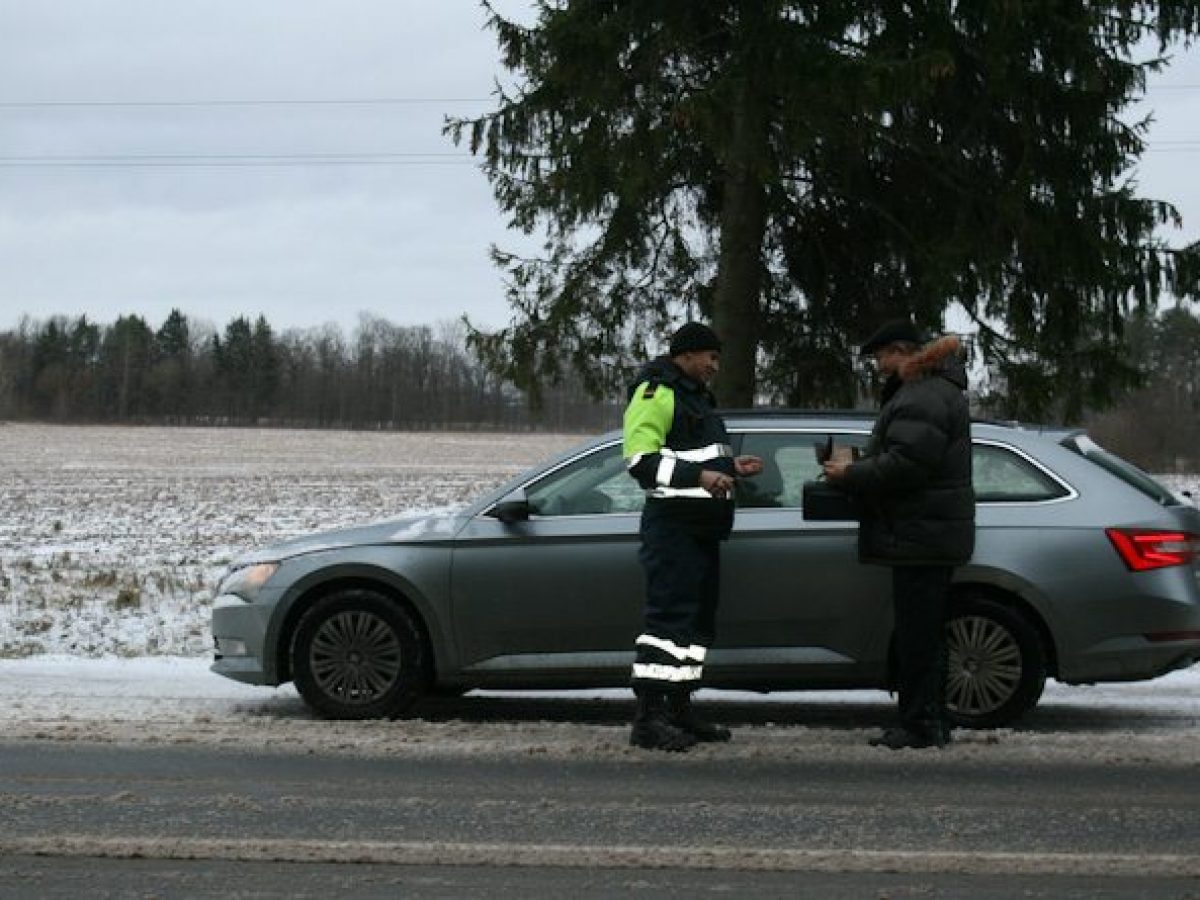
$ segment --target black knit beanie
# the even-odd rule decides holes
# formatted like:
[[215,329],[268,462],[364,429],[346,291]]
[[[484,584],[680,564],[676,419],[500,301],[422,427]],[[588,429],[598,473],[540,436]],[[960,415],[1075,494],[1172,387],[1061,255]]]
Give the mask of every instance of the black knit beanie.
[[675,357],[687,352],[710,351],[721,351],[722,343],[717,334],[707,325],[697,322],[688,322],[678,329],[671,338],[669,350],[670,356]]

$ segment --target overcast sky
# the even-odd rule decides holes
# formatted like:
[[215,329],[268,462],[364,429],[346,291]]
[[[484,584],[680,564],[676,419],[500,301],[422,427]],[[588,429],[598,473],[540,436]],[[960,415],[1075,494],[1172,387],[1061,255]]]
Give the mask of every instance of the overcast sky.
[[[528,239],[507,231],[487,183],[473,161],[440,134],[444,115],[472,115],[492,108],[492,81],[501,74],[493,33],[483,30],[484,14],[475,0],[52,0],[0,0],[0,329],[12,328],[22,316],[81,315],[106,323],[125,313],[140,313],[156,328],[173,306],[222,328],[234,316],[264,314],[277,329],[337,323],[349,332],[363,310],[401,324],[430,324],[466,313],[482,326],[499,327],[509,320],[499,273],[487,258],[487,246],[528,247]],[[1157,118],[1138,178],[1140,194],[1176,203],[1186,219],[1184,230],[1165,235],[1175,244],[1200,238],[1200,51],[1192,49],[1152,83],[1145,110]],[[527,16],[526,0],[500,0],[504,13]]]

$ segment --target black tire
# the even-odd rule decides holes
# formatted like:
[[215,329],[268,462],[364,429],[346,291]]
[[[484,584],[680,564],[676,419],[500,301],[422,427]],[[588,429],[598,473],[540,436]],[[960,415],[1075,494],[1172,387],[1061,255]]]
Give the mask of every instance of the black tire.
[[1046,655],[1038,630],[1022,613],[997,601],[973,595],[955,602],[946,625],[948,662],[946,701],[952,723],[964,727],[982,729],[1001,727],[1010,724],[1036,705],[1042,693],[1047,675]]
[[423,641],[412,617],[400,603],[371,590],[351,589],[330,594],[316,602],[301,618],[293,641],[292,658],[295,685],[304,700],[316,714],[333,719],[368,719],[399,715],[416,701],[424,689]]

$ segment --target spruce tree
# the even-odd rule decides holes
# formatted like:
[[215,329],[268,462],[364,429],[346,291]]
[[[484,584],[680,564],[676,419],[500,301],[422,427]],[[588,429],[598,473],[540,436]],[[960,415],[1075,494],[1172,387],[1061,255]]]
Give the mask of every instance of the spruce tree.
[[1146,123],[1121,120],[1170,46],[1197,34],[1200,2],[1043,2],[968,3],[817,0],[542,0],[529,27],[507,20],[485,5],[513,86],[497,88],[497,109],[478,118],[448,120],[447,133],[479,155],[498,202],[513,226],[544,237],[543,252],[529,259],[493,248],[506,279],[514,319],[498,333],[472,332],[472,343],[490,367],[533,394],[574,367],[594,393],[615,391],[630,367],[685,318],[709,318],[727,341],[718,395],[726,405],[747,405],[761,397],[812,406],[855,402],[854,346],[881,319],[907,313],[926,329],[942,328],[952,306],[979,327],[979,350],[1007,384],[1006,412],[1075,419],[1086,404],[1102,404],[1137,378],[1122,341],[1124,317],[1149,306],[1189,269],[1155,231],[1178,218],[1170,204],[1137,197],[1131,177],[1143,147]]

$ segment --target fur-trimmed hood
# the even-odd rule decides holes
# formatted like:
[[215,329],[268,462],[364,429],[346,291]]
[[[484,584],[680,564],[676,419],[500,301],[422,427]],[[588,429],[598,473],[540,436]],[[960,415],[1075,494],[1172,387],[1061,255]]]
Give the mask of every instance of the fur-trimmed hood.
[[965,390],[967,386],[966,372],[962,361],[963,347],[960,339],[953,335],[944,335],[926,344],[914,355],[903,362],[899,368],[898,375],[902,381],[915,381],[933,374],[938,374]]

